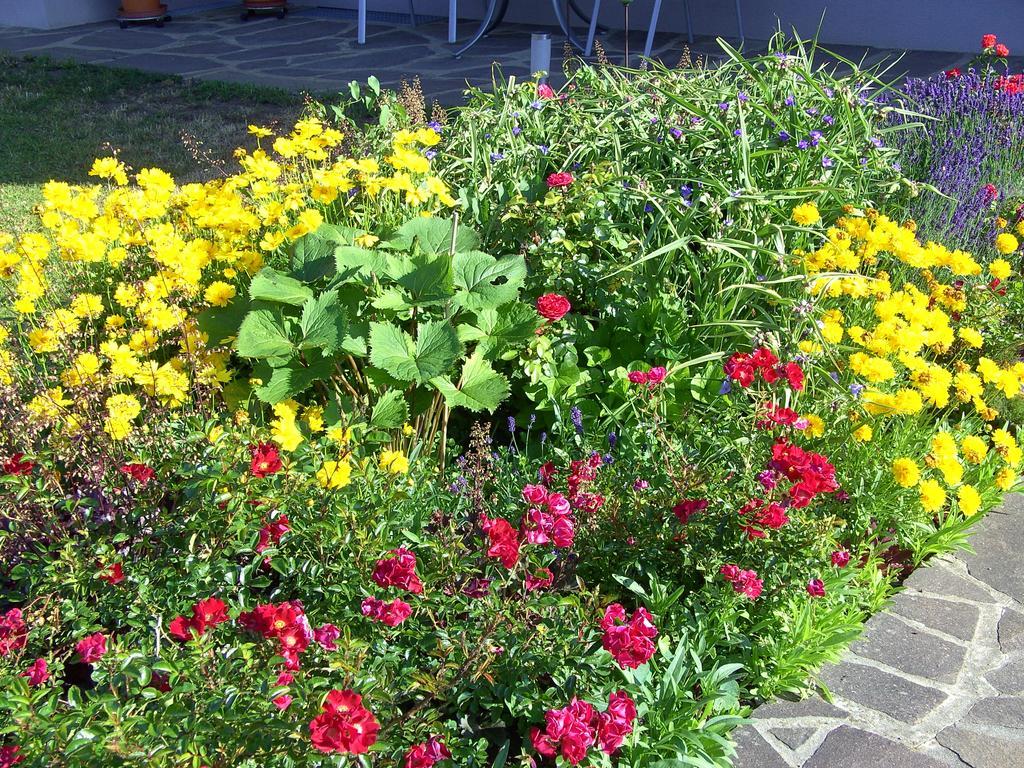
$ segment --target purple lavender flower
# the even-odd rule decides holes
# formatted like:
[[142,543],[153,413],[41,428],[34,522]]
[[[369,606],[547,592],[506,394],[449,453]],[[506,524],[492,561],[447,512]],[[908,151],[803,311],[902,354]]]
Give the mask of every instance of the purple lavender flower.
[[832,158],[827,155],[822,157],[821,164],[823,168],[829,168],[833,166],[834,162]]
[[516,420],[514,416],[509,416],[507,420],[507,425],[509,433],[515,433],[517,426]]
[[779,141],[784,143],[790,141],[791,135],[787,131],[781,130],[778,134]]
[[737,98],[739,102],[746,102],[749,100],[749,96],[743,91],[739,91],[737,94]]
[[808,141],[802,139],[797,142],[797,146],[799,150],[804,150],[808,149],[809,145]]
[[785,106],[791,107],[795,105],[796,101],[794,96],[790,94],[791,95],[787,95],[784,101]]
[[828,126],[833,126],[835,121],[834,117],[826,114],[822,118],[823,123]]
[[577,434],[583,435],[583,424],[582,420],[583,418],[581,410],[577,406],[573,406],[570,411],[570,417]]

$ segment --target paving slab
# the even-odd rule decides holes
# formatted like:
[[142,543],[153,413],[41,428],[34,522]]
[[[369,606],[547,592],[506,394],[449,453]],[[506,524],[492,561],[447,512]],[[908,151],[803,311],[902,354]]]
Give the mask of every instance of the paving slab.
[[938,689],[921,685],[900,676],[858,663],[848,662],[825,670],[821,677],[832,693],[908,724],[918,724],[945,701],[947,696]]
[[810,759],[804,764],[805,768],[840,768],[846,766],[853,768],[936,768],[944,768],[941,763],[925,755],[876,734],[847,726],[842,726],[829,734]]
[[1024,739],[1008,738],[981,731],[976,731],[956,726],[952,726],[941,731],[937,736],[937,741],[957,757],[961,764],[974,768],[1017,768],[1024,763]]
[[977,628],[979,616],[979,610],[977,606],[930,597],[922,594],[908,592],[901,595],[900,599],[893,602],[891,609],[893,613],[911,619],[931,628],[965,641],[971,640]]
[[966,649],[936,636],[913,628],[893,615],[883,613],[875,616],[868,623],[862,636],[851,646],[850,650],[860,656],[880,662],[906,673],[931,680],[954,683],[964,663]]

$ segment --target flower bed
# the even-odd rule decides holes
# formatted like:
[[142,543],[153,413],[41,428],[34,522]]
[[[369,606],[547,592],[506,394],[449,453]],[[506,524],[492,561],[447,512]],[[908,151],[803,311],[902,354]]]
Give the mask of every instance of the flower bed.
[[[729,732],[756,700],[806,689],[812,671],[846,644],[904,574],[929,555],[961,544],[972,523],[1015,485],[1022,452],[1004,415],[1020,397],[1024,367],[998,330],[1016,317],[1014,254],[969,253],[923,239],[903,217],[911,190],[886,139],[905,129],[864,72],[840,80],[813,69],[808,48],[777,43],[771,54],[710,69],[579,69],[561,94],[533,83],[473,95],[459,114],[424,125],[410,105],[385,96],[314,113],[282,137],[253,125],[262,148],[239,156],[239,172],[213,182],[180,186],[155,168],[132,172],[113,157],[96,160],[97,187],[47,186],[37,232],[0,240],[0,274],[8,291],[0,356],[4,579],[0,631],[0,765],[434,766],[730,764]],[[379,117],[361,129],[346,116],[358,105]]]

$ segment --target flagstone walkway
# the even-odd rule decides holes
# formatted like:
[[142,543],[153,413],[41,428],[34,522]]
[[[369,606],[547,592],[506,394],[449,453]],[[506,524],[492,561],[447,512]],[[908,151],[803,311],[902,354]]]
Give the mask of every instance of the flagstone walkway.
[[833,695],[833,704],[817,696],[798,702],[776,700],[755,709],[753,724],[737,731],[738,757],[734,768],[1017,768],[1024,765],[1024,571],[1020,560],[1024,547],[1024,497],[1017,495],[980,523],[970,542],[978,554],[959,553],[914,571],[887,611],[872,617],[863,636],[851,646],[841,663],[827,667],[820,676]]
[[[447,43],[447,20],[425,17],[415,29],[399,14],[370,14],[365,46],[357,46],[354,13],[298,6],[284,20],[264,16],[242,23],[237,2],[223,7],[190,14],[176,14],[166,26],[138,25],[123,30],[113,21],[50,31],[0,27],[0,52],[30,54],[212,80],[249,83],[322,93],[338,92],[352,80],[362,81],[375,74],[385,86],[397,87],[403,78],[421,77],[427,97],[450,105],[458,102],[467,83],[484,87],[492,81],[493,63],[498,62],[505,76],[528,77],[530,33],[538,30],[537,25],[504,24],[461,59],[453,59],[453,47]],[[927,75],[967,61],[967,54],[926,51],[900,52],[847,45],[831,46],[838,55],[871,65],[883,61],[896,62],[888,75],[895,80],[902,74]],[[658,34],[652,56],[674,67],[686,44],[685,35]],[[621,62],[624,39],[621,31],[611,31],[600,38],[612,62]],[[690,48],[695,56],[719,55],[720,49],[712,36],[698,36]],[[564,37],[553,28],[553,70],[559,69]],[[458,23],[460,45],[467,41],[478,23],[469,20]],[[638,29],[631,36],[631,51],[641,51],[645,29]],[[746,40],[744,51],[764,51],[764,41]]]

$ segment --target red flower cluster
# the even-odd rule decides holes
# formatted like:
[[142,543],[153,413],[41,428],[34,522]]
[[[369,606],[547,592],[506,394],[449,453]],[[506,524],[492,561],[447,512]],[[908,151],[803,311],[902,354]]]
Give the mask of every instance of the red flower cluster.
[[178,641],[185,642],[203,635],[206,631],[229,620],[226,603],[215,597],[211,597],[199,601],[192,606],[192,617],[178,616],[172,620],[168,626],[169,634]]
[[[789,522],[785,505],[773,501],[767,504],[761,499],[756,498],[750,500],[737,511],[741,519],[741,528],[749,539],[764,538],[766,534],[766,529],[778,530]],[[747,516],[751,511],[755,513],[748,518]],[[750,522],[742,522],[747,519]]]
[[314,636],[308,620],[299,601],[289,601],[278,604],[261,604],[251,611],[241,613],[238,618],[238,622],[244,629],[261,635],[267,639],[275,639],[279,642],[280,654],[285,660],[285,666],[292,671],[300,667],[299,654],[308,647]]
[[88,636],[79,641],[75,647],[76,651],[82,662],[89,664],[93,663],[103,657],[107,653],[106,638],[102,633],[98,632]]
[[836,550],[831,555],[831,561],[832,565],[841,568],[845,567],[849,564],[851,557],[849,552],[845,550]]
[[777,406],[773,404],[766,404],[764,412],[764,416],[755,423],[755,427],[762,430],[768,430],[772,429],[776,426],[793,426],[797,425],[801,417],[797,412],[790,408],[783,406]]
[[835,468],[824,455],[806,451],[795,445],[784,440],[778,440],[772,447],[772,457],[769,467],[787,477],[793,484],[789,490],[789,502],[793,508],[805,508],[818,495],[836,491],[840,488],[835,477]]
[[487,556],[499,560],[505,568],[512,569],[518,562],[520,554],[520,541],[518,531],[506,520],[502,518],[491,519],[482,515],[480,524],[482,529],[488,538]]
[[561,756],[572,765],[578,764],[586,757],[590,747],[597,743],[602,751],[610,755],[615,753],[632,731],[636,715],[635,703],[624,690],[611,694],[607,710],[599,714],[592,705],[574,697],[565,708],[545,712],[545,730],[532,726],[530,733],[531,744],[538,753],[546,757]]
[[738,383],[743,387],[750,387],[758,376],[770,385],[784,378],[792,390],[801,391],[804,387],[804,374],[800,365],[795,362],[781,363],[775,354],[766,347],[758,347],[750,353],[735,352],[724,365],[724,372],[729,379]]
[[615,603],[608,606],[600,624],[603,631],[602,645],[614,658],[621,667],[634,669],[645,663],[654,655],[655,649],[653,639],[658,635],[658,631],[649,612],[643,607],[637,608],[632,617],[628,618],[624,608],[621,604]]
[[707,499],[684,499],[674,506],[672,511],[682,524],[686,525],[692,515],[702,512],[710,505]]
[[763,581],[757,577],[757,573],[752,570],[741,570],[736,564],[726,564],[720,570],[721,575],[733,585],[734,591],[754,600],[761,595],[763,588]]
[[278,448],[272,443],[261,443],[256,445],[249,445],[251,456],[250,470],[255,477],[262,478],[276,473],[281,470],[282,464]]
[[997,36],[994,34],[984,34],[981,39],[981,45],[982,49],[987,49],[991,48],[995,46],[997,42]]
[[954,79],[959,77],[963,74],[959,68],[954,67],[944,72],[945,76],[949,79]]
[[1010,51],[1004,44],[998,43],[996,35],[992,34],[985,34],[981,40],[981,46],[984,52],[993,54],[998,57],[1004,58],[1009,56]]
[[11,768],[24,760],[24,755],[20,754],[20,746],[12,745],[0,747],[0,768]]
[[322,647],[326,650],[332,651],[337,649],[336,641],[340,636],[340,629],[332,623],[326,623],[313,630],[314,640]]
[[114,563],[101,571],[97,578],[106,582],[111,585],[115,586],[123,582],[125,577],[123,571],[123,567],[121,563]]
[[22,677],[26,677],[30,686],[37,686],[46,682],[50,677],[46,660],[42,658],[38,658],[26,669],[21,674]]
[[560,548],[572,547],[575,532],[570,503],[561,493],[551,492],[541,484],[526,485],[522,491],[523,498],[532,505],[522,519],[521,528],[527,542],[540,545],[550,543]]
[[575,460],[570,463],[567,485],[568,494],[572,507],[577,510],[587,513],[595,512],[604,505],[604,496],[584,491],[584,488],[596,478],[597,470],[604,464],[601,456],[595,452],[587,460]]
[[809,596],[816,598],[824,597],[826,592],[824,584],[822,580],[818,578],[813,578],[807,583],[806,590]]
[[637,370],[630,371],[628,375],[628,380],[632,383],[642,385],[646,385],[648,389],[652,390],[665,381],[667,375],[667,371],[665,367],[661,366],[650,367],[648,372]]
[[559,172],[549,174],[546,179],[546,183],[549,189],[560,188],[567,187],[573,183],[574,179],[573,175],[568,172]]
[[27,638],[27,629],[21,608],[12,608],[0,617],[0,657],[8,655],[12,650],[16,650],[25,646]]
[[410,592],[414,594],[422,594],[423,586],[415,572],[416,562],[415,554],[405,546],[389,551],[391,557],[378,560],[372,576],[375,583],[382,587],[393,586]]
[[1024,92],[1024,72],[1011,75],[998,77],[993,84],[993,88],[997,90],[1002,90],[1012,95],[1015,95]]
[[404,768],[431,768],[438,762],[451,757],[451,754],[441,738],[431,735],[426,742],[415,745],[406,752],[403,764]]
[[537,312],[546,319],[552,322],[556,322],[566,315],[572,309],[571,304],[566,297],[555,293],[548,293],[537,298],[535,305]]
[[261,553],[271,546],[276,546],[280,541],[284,534],[290,531],[290,521],[286,515],[280,515],[279,517],[264,524],[259,533],[259,540],[255,549],[256,553]]
[[364,754],[377,740],[377,736],[380,726],[373,714],[362,705],[362,697],[349,689],[341,691],[332,689],[324,701],[322,713],[310,722],[311,742],[316,749],[325,753]]
[[396,627],[409,617],[412,612],[411,606],[402,600],[397,598],[388,603],[376,597],[367,597],[361,604],[362,614],[374,621],[378,621],[390,627]]
[[155,477],[155,471],[147,465],[142,463],[128,463],[120,466],[119,471],[135,480],[139,484],[144,486]]
[[527,574],[525,581],[525,586],[528,591],[533,591],[550,587],[553,583],[554,579],[554,573],[548,568],[541,568],[534,572]]
[[5,460],[0,465],[0,470],[2,470],[2,474],[6,474],[16,476],[29,474],[35,466],[34,462],[28,460],[24,460],[24,453],[15,453],[9,458]]
[[548,83],[539,83],[537,86],[537,97],[545,100],[555,98],[555,94],[553,89]]

